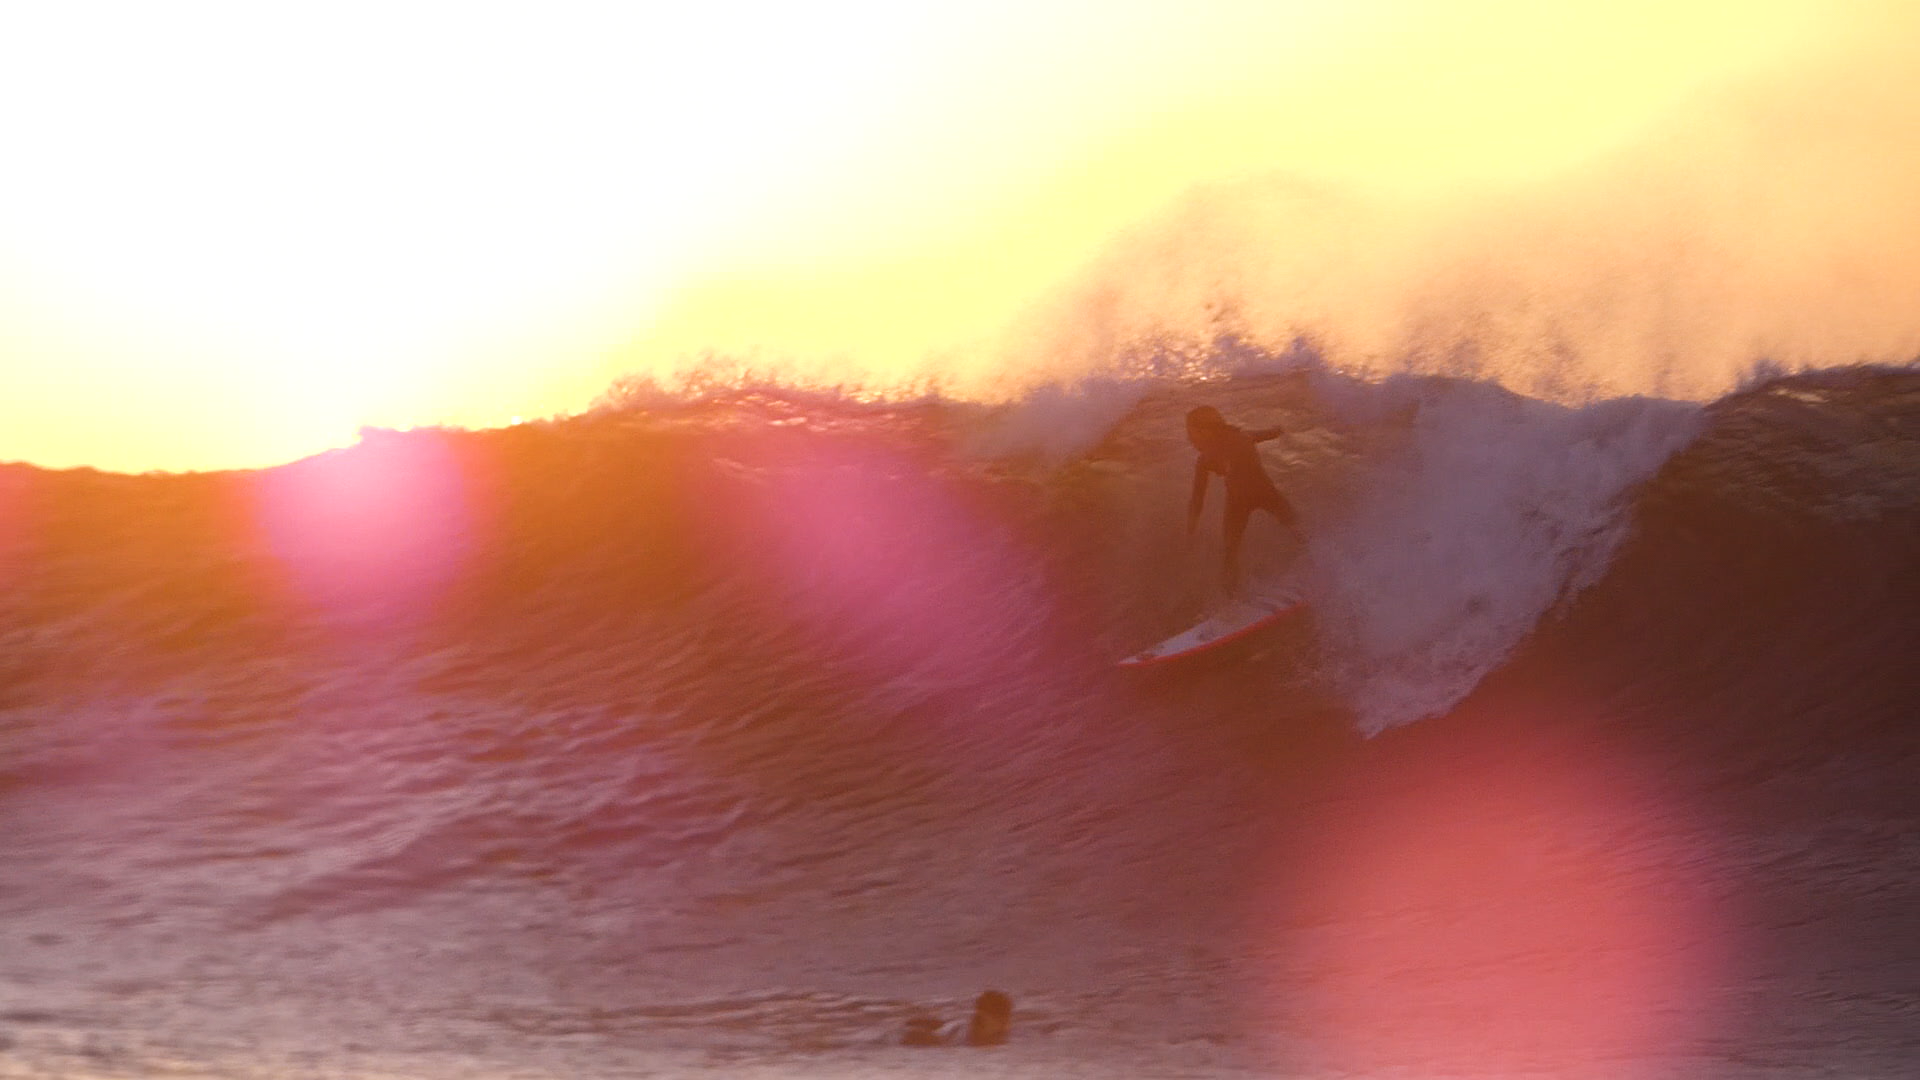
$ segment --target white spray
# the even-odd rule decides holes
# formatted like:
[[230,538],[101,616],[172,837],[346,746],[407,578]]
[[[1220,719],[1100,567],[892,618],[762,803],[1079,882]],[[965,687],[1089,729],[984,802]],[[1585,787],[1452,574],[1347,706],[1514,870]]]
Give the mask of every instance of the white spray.
[[1376,389],[1417,407],[1406,447],[1365,477],[1355,504],[1315,530],[1306,570],[1330,680],[1357,712],[1359,726],[1369,735],[1442,712],[1456,703],[1506,658],[1555,605],[1597,581],[1631,525],[1628,493],[1698,432],[1701,412],[1691,404],[1640,398],[1619,399],[1573,408],[1516,397],[1484,385],[1397,378]]

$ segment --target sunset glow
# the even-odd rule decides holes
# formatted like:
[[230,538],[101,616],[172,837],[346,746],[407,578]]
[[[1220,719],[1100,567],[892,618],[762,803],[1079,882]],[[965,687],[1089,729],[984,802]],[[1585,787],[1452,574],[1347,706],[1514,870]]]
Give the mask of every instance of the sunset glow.
[[1416,3],[989,4],[934,7],[843,0],[823,5],[588,6],[16,4],[0,21],[0,376],[0,459],[136,470],[262,466],[348,443],[361,425],[492,424],[583,408],[617,374],[670,370],[705,352],[865,383],[937,373],[967,390],[1034,363],[1006,338],[1129,230],[1197,189],[1273,176],[1370,198],[1417,201],[1549,180],[1615,153],[1716,88],[1764,78],[1912,27],[1895,5]]

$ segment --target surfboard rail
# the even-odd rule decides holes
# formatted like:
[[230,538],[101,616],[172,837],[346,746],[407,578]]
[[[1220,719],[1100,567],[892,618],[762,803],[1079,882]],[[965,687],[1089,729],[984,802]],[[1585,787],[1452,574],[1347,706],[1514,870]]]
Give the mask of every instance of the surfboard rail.
[[1211,615],[1194,626],[1117,662],[1118,667],[1133,669],[1151,667],[1209,652],[1230,645],[1305,609],[1305,600],[1297,591],[1288,590],[1269,595],[1249,598],[1223,611]]

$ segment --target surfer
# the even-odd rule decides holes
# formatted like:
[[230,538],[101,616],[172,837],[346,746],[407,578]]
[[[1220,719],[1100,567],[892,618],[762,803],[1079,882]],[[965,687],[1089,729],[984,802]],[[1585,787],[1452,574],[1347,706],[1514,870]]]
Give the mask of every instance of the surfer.
[[1266,510],[1294,537],[1297,552],[1304,543],[1291,505],[1278,491],[1261,462],[1256,444],[1279,437],[1284,432],[1280,426],[1248,431],[1227,423],[1215,408],[1202,405],[1186,413],[1187,438],[1198,452],[1186,526],[1189,536],[1196,530],[1212,472],[1223,476],[1225,489],[1222,583],[1227,595],[1236,593],[1239,581],[1239,548],[1248,521],[1254,510]]

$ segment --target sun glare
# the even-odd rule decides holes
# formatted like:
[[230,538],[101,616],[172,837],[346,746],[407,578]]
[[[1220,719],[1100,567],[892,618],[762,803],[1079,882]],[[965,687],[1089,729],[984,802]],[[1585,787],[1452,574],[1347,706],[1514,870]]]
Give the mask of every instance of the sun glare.
[[[0,279],[9,282],[8,351],[40,337],[132,370],[166,354],[173,379],[198,391],[155,406],[221,421],[204,388],[336,437],[356,424],[451,410],[474,415],[557,408],[529,348],[609,336],[603,327],[640,316],[701,238],[756,207],[781,169],[804,173],[863,99],[875,99],[913,50],[904,38],[878,49],[843,32],[912,34],[875,4],[803,19],[787,11],[635,7],[622,16],[444,5],[331,5],[322,9],[237,4],[139,7],[41,6],[0,17],[0,126],[12,163],[0,183]],[[90,456],[120,465],[177,464],[165,448],[114,447],[106,438]],[[466,400],[469,381],[494,385],[499,400]]]
[[520,7],[445,4],[10,4],[0,17],[0,335],[0,458],[136,469],[261,465],[340,444],[359,424],[493,423],[579,408],[615,374],[707,350],[754,350],[903,369],[988,335],[1130,224],[1193,186],[1279,170],[1341,183],[1417,186],[1553,170],[1623,136],[1701,81],[1773,54],[1803,25],[1808,5],[1598,5],[1548,9],[1525,3],[989,3],[952,8],[845,0],[827,3]]

